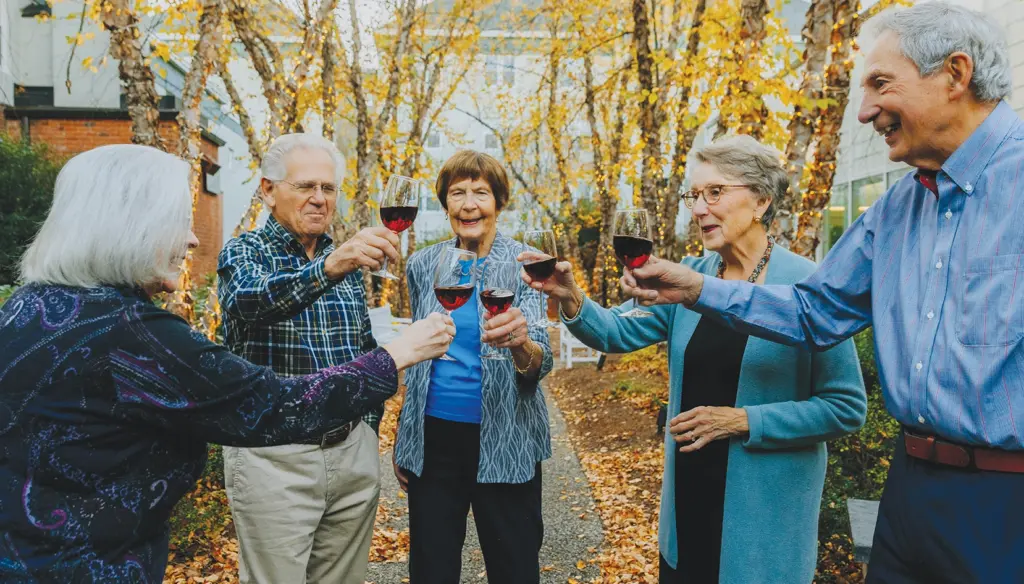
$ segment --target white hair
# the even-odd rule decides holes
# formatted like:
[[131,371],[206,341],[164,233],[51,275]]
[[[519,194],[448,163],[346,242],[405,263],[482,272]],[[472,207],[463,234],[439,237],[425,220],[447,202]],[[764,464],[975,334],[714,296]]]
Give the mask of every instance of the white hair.
[[724,137],[691,154],[698,162],[710,164],[723,174],[742,183],[759,196],[769,199],[769,204],[760,219],[765,228],[770,227],[776,214],[776,202],[783,199],[789,186],[789,179],[782,161],[782,153],[759,142],[751,136],[742,134]]
[[1006,37],[1001,27],[988,15],[941,1],[919,2],[910,7],[895,7],[884,10],[865,23],[865,35],[869,38],[877,38],[887,31],[895,33],[899,38],[901,53],[915,63],[922,77],[926,77],[936,72],[950,55],[956,52],[962,52],[970,56],[975,68],[970,85],[976,97],[983,102],[997,101],[1010,96],[1012,89],[1012,74]]
[[292,133],[279,136],[271,143],[262,160],[261,169],[263,177],[273,181],[284,180],[287,175],[286,160],[288,154],[297,149],[319,149],[329,153],[335,165],[335,180],[340,181],[344,169],[344,165],[340,153],[334,144],[322,136],[312,133]]
[[108,145],[77,154],[63,166],[56,180],[52,205],[42,226],[20,261],[23,281],[85,287],[105,285],[145,285],[178,277],[177,264],[187,249],[192,214],[189,184],[189,166],[184,160],[154,148],[140,145]]

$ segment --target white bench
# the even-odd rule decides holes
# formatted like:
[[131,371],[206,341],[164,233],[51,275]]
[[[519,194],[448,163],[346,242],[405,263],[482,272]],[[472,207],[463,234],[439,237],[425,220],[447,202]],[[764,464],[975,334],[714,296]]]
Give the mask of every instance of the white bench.
[[382,345],[386,344],[398,336],[402,328],[412,323],[411,319],[407,318],[400,318],[393,316],[390,305],[386,305],[368,310],[370,318],[372,333],[378,344]]
[[585,345],[580,340],[573,336],[564,323],[559,323],[560,351],[560,360],[564,367],[568,369],[572,368],[574,362],[598,362],[601,356],[600,352]]

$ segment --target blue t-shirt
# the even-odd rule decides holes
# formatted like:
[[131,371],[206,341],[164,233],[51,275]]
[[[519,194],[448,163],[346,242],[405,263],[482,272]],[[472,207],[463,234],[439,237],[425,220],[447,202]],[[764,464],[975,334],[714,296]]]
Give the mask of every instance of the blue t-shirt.
[[467,303],[451,313],[456,327],[456,335],[448,350],[448,354],[457,361],[434,359],[426,401],[425,415],[451,421],[480,424],[481,420],[482,369],[479,313],[477,301],[478,289],[474,289],[473,294]]

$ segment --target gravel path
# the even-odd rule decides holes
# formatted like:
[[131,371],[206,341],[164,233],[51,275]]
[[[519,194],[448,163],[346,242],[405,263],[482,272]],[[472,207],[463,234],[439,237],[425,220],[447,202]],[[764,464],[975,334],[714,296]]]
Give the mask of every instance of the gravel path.
[[[602,524],[595,511],[588,484],[577,457],[569,443],[564,418],[549,396],[547,402],[551,422],[553,457],[543,464],[543,512],[545,524],[545,537],[540,559],[542,584],[565,584],[571,578],[584,582],[600,576],[597,568],[588,562],[602,542]],[[397,482],[391,470],[391,451],[381,456],[382,481],[381,498],[389,516],[384,522],[378,516],[378,527],[400,531],[407,530],[407,505],[404,497],[400,497]],[[463,556],[462,583],[485,583],[486,579],[483,560],[474,525],[470,516]],[[367,580],[373,584],[400,584],[409,580],[406,562],[371,563]],[[582,571],[576,567],[580,560],[585,565]]]

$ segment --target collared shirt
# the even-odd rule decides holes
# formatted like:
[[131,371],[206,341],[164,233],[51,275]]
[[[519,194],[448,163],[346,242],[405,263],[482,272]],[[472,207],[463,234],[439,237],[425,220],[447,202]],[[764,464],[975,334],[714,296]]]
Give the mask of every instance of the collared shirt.
[[913,176],[904,177],[858,219],[832,249],[814,275],[794,286],[756,286],[707,278],[695,311],[719,315],[736,328],[777,341],[822,349],[873,325],[879,374],[889,412],[904,425],[960,442],[1016,450],[1024,449],[1024,230],[1019,223],[1024,215],[1024,124],[1009,105],[1003,101],[949,158],[936,175],[938,198]]
[[[480,453],[477,481],[481,483],[525,483],[533,478],[537,463],[551,456],[550,432],[545,399],[538,382],[552,370],[553,358],[547,330],[543,327],[531,327],[528,333],[531,340],[541,348],[541,365],[537,380],[528,380],[517,374],[511,360],[482,359],[480,442]],[[405,379],[407,390],[400,418],[395,450],[396,464],[422,477],[424,461],[424,415],[434,361],[425,361],[408,368]],[[442,251],[453,248],[456,243],[453,239],[424,248],[412,255],[407,263],[406,274],[414,320],[426,318],[430,313],[443,311],[433,292],[434,271]],[[540,293],[520,282],[513,305],[521,310],[529,323],[543,318]],[[485,261],[513,261],[526,248],[520,243],[506,237],[498,232]],[[483,306],[477,302],[479,322],[483,322]]]
[[[274,218],[270,217],[263,228],[242,235],[229,241],[218,257],[218,294],[224,315],[225,342],[229,349],[252,363],[267,366],[280,375],[293,376],[310,374],[325,368],[344,364],[378,346],[372,334],[361,271],[356,271],[336,282],[328,278],[324,270],[325,259],[334,249],[330,237],[325,235],[318,240],[314,258],[310,261],[301,243]],[[376,430],[383,412],[383,405],[362,417]]]
[[161,582],[168,558],[169,518],[177,502],[193,489],[204,468],[209,442],[246,447],[272,446],[309,438],[345,423],[395,394],[399,375],[388,352],[380,348],[344,366],[325,369],[312,376],[282,379],[267,368],[251,364],[190,328],[184,320],[153,305],[142,292],[108,287],[78,288],[32,284],[20,288],[0,309],[0,580],[3,584]]

